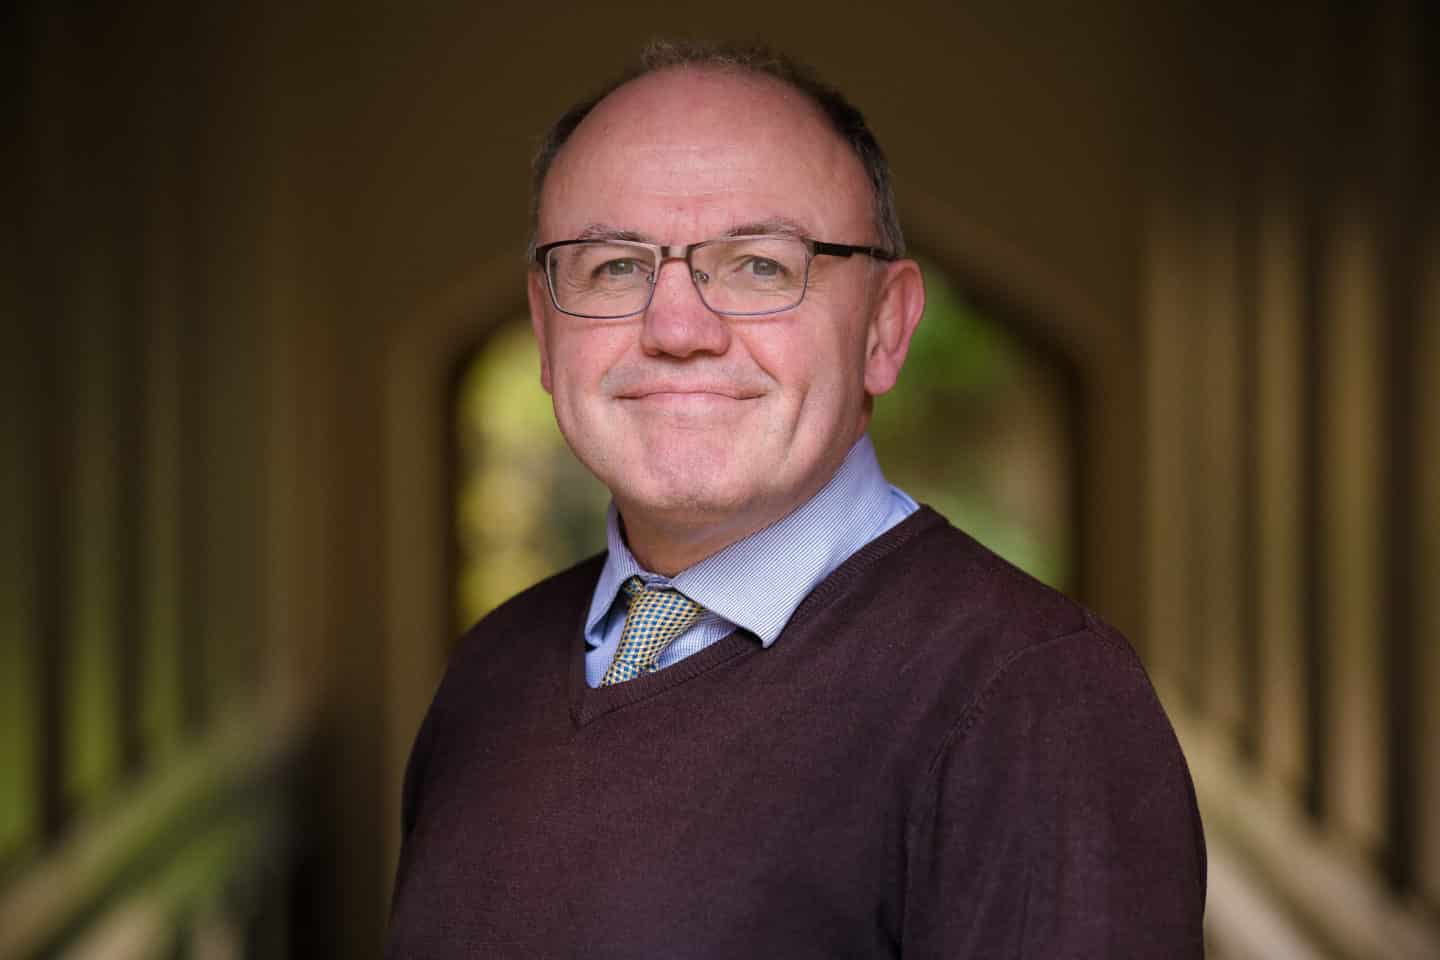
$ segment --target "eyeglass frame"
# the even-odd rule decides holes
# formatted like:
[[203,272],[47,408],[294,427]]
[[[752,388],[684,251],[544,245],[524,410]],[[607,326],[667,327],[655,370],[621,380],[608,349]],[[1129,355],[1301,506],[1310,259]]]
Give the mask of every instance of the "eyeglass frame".
[[[705,307],[720,316],[733,317],[754,317],[774,315],[799,307],[808,291],[808,277],[811,264],[816,256],[833,256],[847,259],[856,254],[865,255],[883,262],[893,262],[901,258],[882,248],[821,241],[803,236],[784,234],[746,234],[718,237],[683,245],[665,245],[620,238],[592,237],[555,241],[535,247],[534,263],[546,277],[546,286],[552,304],[560,313],[583,319],[612,320],[625,319],[644,314],[652,303],[661,268],[670,260],[684,260],[693,286]],[[777,309],[753,312],[739,312],[716,309],[710,305],[700,287],[691,258],[696,249],[716,243],[754,239],[771,239],[797,241],[803,244],[808,253],[800,297],[794,303]],[[555,280],[548,268],[548,255],[554,249],[571,245],[604,243],[624,244],[651,251],[655,257],[655,272],[648,284],[649,291],[644,304],[633,312],[612,316],[601,316],[578,313],[564,309],[560,304],[555,289]]]

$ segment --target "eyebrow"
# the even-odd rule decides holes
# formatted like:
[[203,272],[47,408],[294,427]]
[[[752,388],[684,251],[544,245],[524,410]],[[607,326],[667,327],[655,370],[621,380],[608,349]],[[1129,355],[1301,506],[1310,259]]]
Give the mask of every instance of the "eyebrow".
[[590,223],[577,234],[575,239],[582,240],[620,240],[644,243],[656,242],[646,234],[631,230],[626,230],[603,223]]
[[[763,235],[789,236],[799,238],[808,236],[808,232],[796,221],[782,216],[737,225],[719,234],[717,238]],[[652,244],[658,242],[649,235],[642,232],[620,228],[603,222],[592,222],[584,227],[576,236],[576,240],[617,240]]]
[[788,218],[778,217],[737,225],[721,235],[727,237],[761,235],[770,235],[789,236],[797,238],[807,236],[807,231],[797,222]]

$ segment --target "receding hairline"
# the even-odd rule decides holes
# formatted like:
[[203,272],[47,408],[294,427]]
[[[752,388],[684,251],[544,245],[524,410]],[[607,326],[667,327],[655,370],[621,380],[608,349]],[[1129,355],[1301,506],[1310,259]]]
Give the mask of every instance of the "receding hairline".
[[665,83],[671,78],[694,77],[731,81],[761,89],[794,104],[813,118],[840,145],[848,147],[848,143],[826,114],[822,106],[803,90],[776,76],[738,65],[697,62],[664,66],[630,77],[606,89],[603,94],[588,102],[588,108],[557,146],[551,164],[586,123],[593,117],[612,107],[614,102],[639,86]]
[[657,41],[647,46],[634,66],[596,94],[572,105],[547,129],[532,163],[529,245],[526,258],[532,257],[537,242],[541,201],[548,176],[561,152],[585,120],[605,101],[624,88],[647,77],[678,71],[705,71],[760,82],[799,97],[822,125],[857,158],[872,194],[873,219],[880,245],[896,256],[904,256],[905,245],[896,210],[887,159],[859,110],[841,92],[825,83],[805,66],[765,46],[742,47]]
[[[537,231],[545,187],[555,177],[557,183],[567,178],[565,171],[586,166],[597,152],[626,141],[638,124],[645,129],[674,130],[669,125],[653,128],[650,121],[674,108],[677,86],[693,80],[699,83],[679,93],[682,104],[731,101],[736,91],[746,91],[761,99],[757,109],[765,115],[783,115],[786,134],[802,129],[822,139],[815,142],[855,178],[853,190],[846,190],[869,207],[870,181],[862,162],[809,96],[776,78],[736,67],[699,64],[660,68],[622,83],[596,102],[552,156],[543,182],[537,184],[535,227]],[[732,129],[727,122],[725,142],[742,147],[755,142],[756,133],[747,125]],[[775,217],[786,219],[777,210]]]

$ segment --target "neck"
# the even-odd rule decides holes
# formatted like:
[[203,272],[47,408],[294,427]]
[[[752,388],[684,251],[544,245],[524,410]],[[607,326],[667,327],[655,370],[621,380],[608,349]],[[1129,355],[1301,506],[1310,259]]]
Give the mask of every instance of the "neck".
[[741,522],[735,519],[719,524],[678,523],[652,517],[644,511],[617,502],[623,535],[627,546],[641,567],[667,577],[672,577],[786,515],[787,511],[761,521]]
[[643,568],[668,577],[672,577],[741,540],[785,518],[815,496],[835,474],[832,469],[791,497],[748,504],[745,510],[732,512],[671,509],[660,511],[615,496],[626,546]]

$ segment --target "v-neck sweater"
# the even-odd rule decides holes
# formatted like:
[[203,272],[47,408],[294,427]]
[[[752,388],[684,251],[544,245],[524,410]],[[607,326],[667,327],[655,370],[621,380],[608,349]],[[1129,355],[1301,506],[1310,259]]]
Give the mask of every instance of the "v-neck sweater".
[[809,594],[771,648],[741,630],[657,674],[598,689],[585,684],[583,623],[603,557],[593,558],[517,596],[471,629],[455,654],[417,737],[405,780],[402,848],[387,953],[390,958],[531,957],[1200,957],[1205,857],[1192,786],[1173,733],[1134,652],[1120,635],[1077,604],[1026,576],[924,508],[854,554]]

